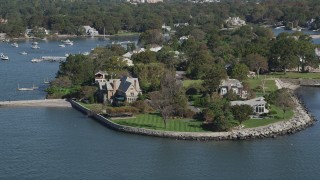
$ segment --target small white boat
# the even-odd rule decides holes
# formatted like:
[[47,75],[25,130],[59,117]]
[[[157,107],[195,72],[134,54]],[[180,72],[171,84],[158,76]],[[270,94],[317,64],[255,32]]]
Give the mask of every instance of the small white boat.
[[15,42],[10,45],[13,47],[20,47],[17,45],[19,44]]
[[34,41],[33,43],[32,41],[32,45],[38,45],[38,42]]
[[44,61],[41,59],[34,58],[30,61],[33,63],[38,63]]
[[65,47],[65,45],[64,44],[60,44],[59,47]]
[[66,53],[65,56],[66,57],[67,57],[71,54]]
[[23,51],[18,54],[24,55],[27,55],[27,52]]
[[37,89],[39,88],[33,85],[31,88],[20,88],[19,83],[18,86],[17,90],[22,91],[32,91]]
[[73,41],[71,41],[68,39],[64,41],[61,41],[66,45],[73,45]]
[[87,52],[83,52],[82,54],[86,56],[87,56],[91,53]]
[[48,78],[46,79],[44,79],[44,84],[49,84],[50,82]]
[[2,52],[0,55],[1,60],[9,60],[9,57],[4,55]]
[[37,45],[32,45],[31,48],[34,49],[39,49],[41,48]]

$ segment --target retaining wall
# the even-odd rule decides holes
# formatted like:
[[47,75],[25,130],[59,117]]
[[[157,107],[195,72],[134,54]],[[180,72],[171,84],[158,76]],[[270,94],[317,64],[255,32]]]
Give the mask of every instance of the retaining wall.
[[280,135],[291,134],[312,125],[316,121],[312,116],[308,114],[306,110],[301,104],[297,98],[293,97],[294,100],[297,105],[294,116],[291,120],[284,121],[261,127],[247,129],[235,130],[228,132],[206,132],[202,133],[196,132],[181,132],[161,131],[120,125],[111,121],[111,120],[102,116],[98,114],[94,113],[80,104],[72,100],[70,101],[73,107],[90,116],[102,123],[108,127],[115,130],[124,132],[144,135],[177,139],[186,140],[200,140],[204,141],[211,140],[237,140],[254,139],[258,139],[272,137],[272,138]]

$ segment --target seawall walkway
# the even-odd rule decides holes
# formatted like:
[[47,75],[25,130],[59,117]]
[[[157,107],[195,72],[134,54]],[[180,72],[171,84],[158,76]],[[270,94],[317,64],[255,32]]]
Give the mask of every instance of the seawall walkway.
[[64,99],[44,99],[42,100],[29,100],[11,101],[0,101],[0,107],[8,107],[6,106],[15,107],[54,107],[71,108],[71,103]]

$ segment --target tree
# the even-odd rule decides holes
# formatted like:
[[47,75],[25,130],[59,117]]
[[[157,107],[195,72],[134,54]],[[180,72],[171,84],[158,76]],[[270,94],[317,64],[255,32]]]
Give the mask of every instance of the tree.
[[157,61],[156,53],[152,51],[148,50],[147,51],[138,53],[133,55],[132,58],[134,63],[141,63],[145,64],[154,63]]
[[203,79],[203,85],[204,87],[210,95],[214,94],[212,93],[218,91],[218,89],[221,83],[221,81],[227,77],[227,75],[226,71],[224,67],[220,65],[217,65],[213,66]]
[[198,41],[202,41],[205,37],[206,33],[199,29],[193,29],[190,33],[190,35],[196,39]]
[[271,93],[267,96],[266,97],[266,101],[271,104],[273,104],[281,108],[282,109],[284,114],[283,115],[284,117],[285,112],[290,109],[292,109],[295,105],[295,104],[291,98],[291,93],[290,95],[289,89],[283,88],[281,89],[279,89]]
[[297,46],[296,39],[292,36],[291,36],[286,33],[281,33],[273,44],[270,50],[270,57],[271,55],[270,63],[271,67],[275,69],[281,69],[286,73],[287,68],[293,68],[297,66],[298,64],[299,59],[296,52],[297,52]]
[[206,110],[204,110],[203,115],[205,121],[204,122],[204,126],[214,131],[225,131],[229,129],[230,125],[230,120],[232,119],[232,115],[230,109],[230,103],[224,99],[218,99],[208,105]]
[[213,59],[208,50],[203,50],[200,46],[199,49],[192,54],[190,56],[188,61],[187,62],[187,67],[186,72],[189,77],[193,79],[199,79],[204,77],[208,72],[213,63]]
[[288,89],[280,89],[276,91],[275,94],[274,104],[279,107],[283,110],[283,117],[284,119],[285,112],[288,110],[292,109],[295,105],[292,99],[291,98],[291,94],[290,94]]
[[244,104],[240,105],[235,105],[231,107],[232,113],[234,117],[234,119],[238,120],[240,124],[246,120],[248,120],[250,116],[253,112],[253,108],[249,105]]
[[63,62],[60,64],[60,68],[58,72],[58,77],[63,76],[67,76],[71,80],[74,85],[78,84],[79,85],[86,83],[91,83],[93,79],[94,75],[94,68],[92,60],[87,56],[81,55],[70,55],[72,56],[68,56],[67,61]]
[[145,46],[149,44],[156,44],[161,45],[163,42],[164,41],[162,32],[160,31],[162,30],[155,29],[151,29],[153,30],[148,30],[140,35],[139,43],[145,45]]
[[231,77],[237,79],[241,81],[246,80],[248,76],[247,76],[249,72],[249,68],[244,64],[239,64],[235,65],[232,69]]
[[260,71],[263,70],[268,70],[268,62],[267,58],[264,57],[258,54],[250,54],[245,57],[245,62],[248,66],[251,71],[255,71],[257,73],[258,79],[259,77]]
[[167,126],[167,122],[170,116],[174,115],[176,114],[178,109],[185,109],[187,104],[187,99],[184,94],[185,94],[181,83],[177,83],[175,79],[174,73],[170,72],[166,72],[168,73],[165,73],[161,82],[161,87],[160,91],[155,91],[150,93],[151,104],[153,108],[159,111],[162,117],[164,123],[165,129]]
[[154,63],[146,64],[138,63],[140,64],[135,64],[135,66],[133,68],[133,74],[134,76],[139,78],[140,86],[144,94],[145,93],[152,91],[156,91],[160,89],[161,80],[163,76],[165,73],[165,68],[164,64],[160,63]]

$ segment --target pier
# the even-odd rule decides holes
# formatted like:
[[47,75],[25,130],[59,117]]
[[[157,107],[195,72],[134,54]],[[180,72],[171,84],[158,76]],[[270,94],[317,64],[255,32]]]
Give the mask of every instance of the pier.
[[0,101],[0,107],[55,107],[68,108],[72,107],[70,103],[65,99],[44,99],[40,100],[28,100],[10,101]]
[[43,56],[40,58],[44,61],[59,62],[67,60],[66,59],[66,57],[60,56],[62,57],[58,56]]

